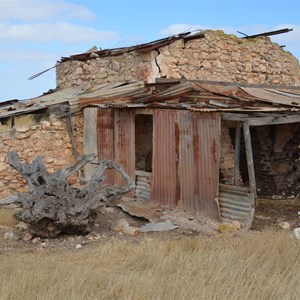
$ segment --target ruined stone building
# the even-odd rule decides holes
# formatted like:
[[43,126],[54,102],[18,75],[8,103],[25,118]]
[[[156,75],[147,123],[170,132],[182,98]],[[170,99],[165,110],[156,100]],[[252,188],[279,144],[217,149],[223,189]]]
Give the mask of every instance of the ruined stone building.
[[[30,160],[37,155],[43,155],[50,172],[67,164],[82,153],[97,153],[100,159],[109,158],[120,162],[131,176],[136,179],[136,192],[129,195],[171,206],[177,206],[196,213],[216,218],[220,215],[229,219],[228,212],[243,220],[249,216],[253,201],[259,195],[294,195],[300,191],[299,175],[300,115],[300,66],[296,58],[265,36],[247,39],[225,34],[221,31],[205,31],[195,34],[186,33],[145,44],[130,47],[87,52],[62,58],[56,67],[57,89],[39,97],[25,101],[3,103],[0,109],[0,116],[3,121],[0,138],[0,198],[27,188],[23,181],[6,163],[6,153],[11,150],[17,150],[24,160]],[[76,184],[92,175],[93,165],[89,165],[79,176],[72,179]],[[114,183],[123,183],[113,174],[108,174],[108,180]],[[26,114],[28,121],[22,120]]]

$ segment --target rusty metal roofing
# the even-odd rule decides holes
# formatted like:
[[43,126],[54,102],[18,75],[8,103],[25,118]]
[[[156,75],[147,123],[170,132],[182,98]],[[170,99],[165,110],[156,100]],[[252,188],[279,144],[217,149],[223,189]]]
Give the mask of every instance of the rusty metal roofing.
[[62,57],[60,62],[71,61],[83,61],[100,57],[114,56],[135,51],[141,51],[139,52],[150,51],[162,47],[171,43],[179,39],[185,39],[189,40],[193,39],[202,38],[205,36],[201,30],[199,33],[193,34],[190,32],[183,33],[164,38],[147,43],[145,43],[128,47],[123,47],[119,48],[109,49],[90,51],[84,53],[72,55],[69,57]]
[[77,86],[61,89],[50,90],[50,91],[41,96],[20,101],[16,100],[11,101],[7,101],[0,106],[0,118],[29,113],[47,108],[53,105],[65,103],[69,103],[72,113],[77,112],[84,107],[91,106],[97,106],[103,108],[136,108],[140,107],[180,109],[187,109],[195,111],[210,112],[242,111],[247,112],[264,112],[287,111],[300,112],[300,87],[292,86],[251,85],[234,83],[180,80],[165,80],[160,79],[159,82],[147,84],[142,81],[130,82],[105,83],[85,89],[81,86]]
[[223,83],[214,82],[210,83],[198,81],[181,80],[183,81],[176,81],[166,82],[164,87],[163,83],[151,84],[146,84],[136,83],[136,85],[131,87],[117,87],[109,95],[104,93],[100,94],[95,94],[80,98],[80,106],[100,105],[104,108],[116,106],[129,107],[149,107],[187,109],[206,112],[211,111],[274,111],[300,111],[300,87],[274,86],[269,86],[265,85],[261,86],[243,84]]

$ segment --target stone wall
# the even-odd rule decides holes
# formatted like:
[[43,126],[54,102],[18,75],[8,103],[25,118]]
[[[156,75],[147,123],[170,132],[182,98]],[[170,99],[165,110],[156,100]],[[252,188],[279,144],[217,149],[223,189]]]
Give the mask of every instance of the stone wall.
[[220,31],[205,31],[203,38],[186,41],[181,39],[161,48],[147,52],[131,52],[116,56],[91,59],[86,61],[67,61],[57,65],[57,86],[64,87],[75,85],[82,85],[86,86],[99,84],[107,82],[113,82],[143,80],[149,82],[154,82],[155,78],[172,78],[181,79],[223,81],[229,82],[295,85],[300,85],[300,68],[298,60],[290,53],[286,51],[276,44],[271,42],[268,37],[260,37],[253,39],[242,39],[232,35],[227,35]]
[[[49,172],[54,172],[68,165],[74,161],[71,144],[66,124],[64,119],[57,119],[53,116],[50,116],[49,121],[42,121],[38,124],[32,125],[25,125],[0,133],[0,199],[18,192],[22,192],[27,190],[27,185],[19,173],[10,166],[7,161],[7,153],[10,151],[18,151],[21,161],[31,162],[36,156],[41,155],[44,159],[45,164]],[[83,119],[81,115],[73,116],[74,131],[78,152],[81,153],[83,148],[82,139]],[[76,176],[70,177],[70,183],[75,184],[79,182]]]

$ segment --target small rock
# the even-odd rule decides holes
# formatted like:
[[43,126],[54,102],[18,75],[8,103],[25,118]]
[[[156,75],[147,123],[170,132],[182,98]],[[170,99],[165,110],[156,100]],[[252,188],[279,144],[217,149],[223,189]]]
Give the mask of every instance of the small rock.
[[111,229],[114,231],[123,231],[124,228],[129,226],[129,222],[128,224],[127,220],[123,219],[118,219],[120,220],[114,221],[111,225]]
[[291,228],[289,223],[287,222],[281,222],[278,224],[280,228],[286,230],[290,230]]
[[140,228],[136,227],[128,226],[123,228],[123,233],[131,236],[137,236],[139,235],[141,231],[140,232]]
[[194,220],[194,216],[193,218],[192,216],[187,219],[191,221]]
[[75,240],[76,239],[72,236],[68,236],[66,240],[69,242],[71,242]]
[[94,240],[94,238],[92,234],[88,234],[87,236],[86,234],[86,239],[89,240]]
[[40,242],[40,238],[38,237],[36,237],[32,239],[32,243],[35,244],[39,242]]
[[17,240],[19,239],[19,237],[14,231],[10,230],[8,232],[7,230],[4,234],[4,239]]
[[44,242],[42,242],[41,245],[42,247],[46,247],[48,245]]
[[292,233],[293,237],[295,237],[295,238],[300,240],[300,227],[298,227],[294,229]]
[[22,222],[20,222],[14,226],[16,227],[16,228],[20,230],[25,230],[29,227],[28,226],[25,222],[20,221]]
[[114,212],[114,208],[112,207],[108,207],[104,210],[108,213],[113,213]]
[[33,237],[33,236],[30,232],[26,232],[22,238],[23,241],[28,241],[32,239]]
[[242,229],[241,228],[241,223],[239,222],[240,221],[234,220],[231,222],[234,227],[238,230]]
[[77,249],[81,249],[82,247],[82,245],[80,244],[76,244],[75,248]]

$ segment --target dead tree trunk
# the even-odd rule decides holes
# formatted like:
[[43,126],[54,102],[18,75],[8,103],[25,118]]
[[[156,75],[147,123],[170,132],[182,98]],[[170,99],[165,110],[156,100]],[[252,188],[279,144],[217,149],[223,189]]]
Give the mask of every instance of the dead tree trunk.
[[[35,235],[46,238],[51,238],[56,236],[61,233],[73,234],[76,233],[88,233],[93,225],[98,212],[103,210],[107,204],[113,200],[119,199],[121,196],[134,188],[134,183],[126,173],[122,167],[113,161],[105,160],[101,162],[90,180],[82,189],[70,186],[67,179],[71,174],[77,171],[85,165],[95,159],[95,155],[84,155],[71,165],[54,173],[49,173],[46,168],[40,155],[34,159],[31,164],[21,163],[19,160],[19,156],[15,151],[8,154],[8,159],[12,167],[16,169],[23,177],[27,182],[29,186],[29,192],[20,193],[13,202],[23,209],[14,215],[15,218],[28,224],[29,231]],[[102,185],[105,178],[103,174],[106,169],[116,169],[123,177],[126,181],[127,185],[122,187],[115,185]]]

